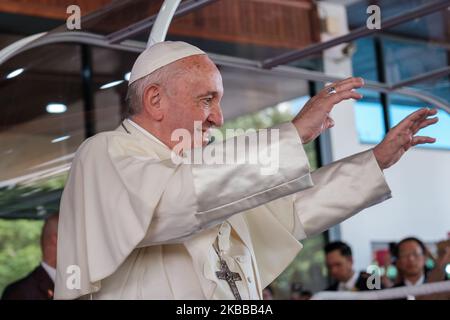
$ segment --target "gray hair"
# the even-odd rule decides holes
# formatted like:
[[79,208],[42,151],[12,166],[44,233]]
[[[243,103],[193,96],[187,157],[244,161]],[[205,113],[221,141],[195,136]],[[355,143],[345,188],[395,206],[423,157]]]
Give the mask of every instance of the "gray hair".
[[126,106],[125,119],[138,114],[142,111],[143,96],[145,91],[148,87],[152,85],[156,85],[163,86],[169,94],[174,88],[169,84],[173,83],[174,79],[184,72],[184,68],[181,68],[174,63],[172,63],[156,70],[150,74],[133,82],[128,88],[126,99]]

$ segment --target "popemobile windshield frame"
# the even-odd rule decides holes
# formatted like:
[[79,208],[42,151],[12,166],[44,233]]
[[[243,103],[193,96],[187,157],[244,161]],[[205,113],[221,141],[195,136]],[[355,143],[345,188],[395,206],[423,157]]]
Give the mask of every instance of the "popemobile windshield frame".
[[[10,45],[0,51],[0,65],[13,58],[20,53],[34,48],[57,43],[73,43],[91,45],[112,49],[139,53],[152,44],[164,41],[173,18],[192,12],[218,0],[188,0],[181,2],[181,0],[165,0],[158,14],[134,23],[127,27],[106,35],[80,31],[67,31],[65,25],[50,31],[29,36]],[[262,61],[258,61],[210,53],[207,53],[216,64],[259,72],[263,74],[270,73],[299,78],[305,80],[326,83],[342,80],[343,78],[328,75],[322,72],[308,70],[284,65],[330,48],[340,44],[354,40],[438,11],[443,10],[450,6],[450,0],[442,0],[429,3],[416,8],[405,13],[382,21],[380,29],[370,29],[363,27],[352,31],[346,35],[290,52]],[[385,83],[373,81],[366,81],[365,88],[383,93],[395,93],[400,94],[418,99],[450,114],[450,104],[435,95],[412,88],[410,86],[424,81],[439,78],[450,74],[449,66],[390,85]],[[113,3],[82,18],[82,23],[91,20],[111,11],[121,4]],[[147,43],[129,40],[130,37],[147,29],[151,29]]]

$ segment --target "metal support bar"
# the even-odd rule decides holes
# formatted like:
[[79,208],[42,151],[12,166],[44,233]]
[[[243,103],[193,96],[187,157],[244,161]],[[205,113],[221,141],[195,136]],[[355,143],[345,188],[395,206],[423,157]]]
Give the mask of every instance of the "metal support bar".
[[443,77],[450,74],[450,67],[446,67],[426,73],[398,82],[391,86],[392,89],[397,89],[403,87],[409,86],[422,82]]
[[[56,211],[59,206],[59,204],[62,194],[62,189],[49,191],[49,190],[37,193],[24,198],[20,198],[20,205],[17,205],[17,203],[5,203],[0,210],[0,219],[41,219],[47,217],[47,210]],[[39,211],[38,207],[42,207],[43,211],[46,215],[42,216]]]
[[91,48],[86,45],[81,45],[81,58],[82,66],[81,64],[82,87],[83,100],[84,112],[85,136],[87,138],[91,137],[96,133],[95,126],[95,112],[93,95],[92,88],[92,55]]
[[[376,69],[377,73],[378,81],[382,83],[387,83],[386,66],[384,56],[383,44],[380,38],[376,37],[374,40],[375,55],[376,61]],[[387,134],[390,128],[389,102],[389,97],[387,93],[380,93],[380,100],[382,108],[383,114],[383,118],[385,133]]]
[[[132,37],[150,28],[154,25],[158,16],[156,14],[152,16],[142,20],[127,27],[112,33],[108,34],[106,37],[111,44],[115,44]],[[172,17],[179,17],[187,14],[193,11],[197,10],[218,0],[187,0],[180,4]],[[164,8],[162,6],[161,10]]]
[[267,59],[262,63],[262,68],[271,68],[304,58],[340,44],[350,42],[359,38],[364,37],[377,32],[381,30],[390,28],[417,18],[445,9],[450,6],[450,0],[446,0],[442,1],[438,1],[423,5],[404,14],[389,18],[381,22],[382,29],[369,29],[365,26],[359,28],[352,31],[347,34],[322,43],[315,44],[307,47],[306,48],[285,53],[275,57]]
[[[263,73],[275,74],[307,80],[327,83],[343,80],[343,78],[334,76],[327,75],[321,72],[307,70],[289,66],[278,66],[272,69],[262,69],[258,62],[244,59],[224,56],[208,53],[209,57],[218,65],[226,66],[256,71]],[[416,98],[445,111],[450,115],[450,107],[449,103],[433,95],[409,88],[404,88],[392,89],[389,85],[373,81],[365,81],[365,85],[364,88],[383,93],[396,93]]]
[[421,45],[432,46],[437,48],[441,48],[445,50],[450,51],[450,42],[441,41],[434,39],[430,39],[420,38],[412,36],[401,34],[390,31],[383,30],[376,36],[380,36],[385,39],[390,39],[399,42],[407,43],[415,45]]
[[165,0],[163,4],[151,29],[149,37],[147,43],[147,48],[154,44],[159,42],[163,42],[165,39],[170,25],[176,11],[181,1],[182,0]]
[[[73,31],[69,32],[54,33],[41,37],[22,46],[11,52],[8,47],[0,51],[0,65],[22,52],[47,45],[58,43],[71,43],[91,45],[106,48],[130,52],[141,53],[145,48],[145,43],[134,41],[125,41],[119,44],[110,44],[104,36],[90,33]],[[209,57],[218,65],[227,66],[243,69],[251,70],[263,73],[277,74],[289,77],[300,78],[306,80],[322,82],[332,82],[342,80],[342,78],[328,75],[321,72],[313,71],[287,66],[279,66],[269,70],[261,68],[260,62],[239,58],[209,53]],[[450,104],[430,94],[407,88],[392,89],[391,87],[383,83],[369,81],[365,81],[365,88],[379,92],[383,92],[388,93],[393,92],[413,97],[435,106],[445,111],[450,114]]]

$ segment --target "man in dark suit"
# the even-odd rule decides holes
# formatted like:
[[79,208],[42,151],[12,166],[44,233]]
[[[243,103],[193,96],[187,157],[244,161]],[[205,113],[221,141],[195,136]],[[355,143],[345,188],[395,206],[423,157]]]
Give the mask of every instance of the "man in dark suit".
[[326,264],[329,275],[335,282],[325,290],[330,291],[363,291],[368,290],[367,281],[370,275],[368,273],[362,272],[358,274],[353,269],[353,261],[351,248],[345,242],[335,241],[337,242],[332,242],[325,246]]
[[410,286],[414,286],[423,284],[427,282],[427,276],[426,259],[428,251],[424,243],[420,240],[414,237],[409,237],[400,241],[397,245],[395,253],[396,265],[399,272],[399,280],[395,285],[395,287]]
[[7,286],[2,295],[2,300],[49,300],[53,299],[54,284],[56,273],[57,231],[58,233],[58,215],[54,214],[47,219],[43,227],[41,238],[42,257],[43,257],[41,264],[37,267],[29,274],[24,278],[17,281]]

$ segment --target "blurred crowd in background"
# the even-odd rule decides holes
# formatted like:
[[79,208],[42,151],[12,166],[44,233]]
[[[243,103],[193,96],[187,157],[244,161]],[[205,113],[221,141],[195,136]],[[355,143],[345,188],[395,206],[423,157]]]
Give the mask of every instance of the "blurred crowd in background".
[[[433,251],[422,241],[414,236],[403,239],[396,243],[389,243],[389,250],[376,250],[373,263],[367,270],[355,270],[352,249],[348,244],[338,241],[328,243],[323,249],[325,257],[325,263],[330,285],[322,290],[327,291],[356,291],[379,290],[405,286],[416,286],[427,283],[450,280],[450,240],[444,240],[434,244]],[[40,241],[42,253],[42,261],[34,270],[25,277],[8,285],[2,293],[2,300],[32,300],[53,299],[54,282],[56,275],[56,263],[58,224],[58,214],[53,214],[47,218],[43,226]],[[314,293],[300,282],[293,282],[290,286],[289,300],[308,300],[312,298]],[[409,296],[405,299],[450,299],[450,293],[417,297]],[[263,298],[267,300],[276,299],[277,295],[272,286],[268,286],[263,291]]]
[[[450,279],[450,240],[444,240],[435,244],[436,252],[433,254],[426,244],[416,237],[407,237],[396,243],[390,243],[388,250],[375,252],[374,263],[367,270],[359,271],[354,269],[352,250],[349,245],[341,241],[332,242],[326,245],[324,249],[328,276],[331,283],[324,291],[355,291],[380,290],[405,286],[407,287],[448,280]],[[290,300],[309,300],[314,294],[300,283],[291,283]],[[449,293],[428,295],[419,297],[407,296],[406,299],[441,299],[450,300],[450,291]],[[270,286],[264,289],[264,299],[270,300],[274,298],[274,290]]]

